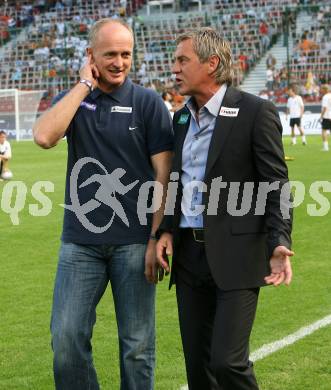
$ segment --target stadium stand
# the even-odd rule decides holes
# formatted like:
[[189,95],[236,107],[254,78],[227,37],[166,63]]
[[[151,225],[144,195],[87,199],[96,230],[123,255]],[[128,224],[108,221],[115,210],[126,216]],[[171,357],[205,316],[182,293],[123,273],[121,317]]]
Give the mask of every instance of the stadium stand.
[[281,7],[273,1],[266,1],[262,7],[261,2],[243,1],[228,8],[218,2],[212,3],[203,10],[206,12],[178,13],[173,15],[167,14],[161,18],[147,17],[140,18],[135,30],[137,44],[138,77],[145,85],[147,74],[149,79],[158,79],[165,80],[171,76],[170,67],[174,49],[174,40],[176,35],[186,30],[208,25],[221,30],[225,38],[230,41],[233,51],[235,62],[235,84],[239,85],[245,73],[249,70],[281,32],[282,22],[282,10],[292,2],[283,0]]
[[[144,15],[139,17],[135,23],[135,32],[137,44],[137,67],[141,72],[136,72],[135,78],[145,80],[144,69],[148,72],[149,82],[171,76],[170,69],[174,47],[174,41],[175,35],[189,28],[195,28],[206,24],[221,28],[225,36],[232,43],[236,59],[236,83],[239,84],[243,75],[263,52],[273,36],[279,33],[281,25],[281,8],[277,8],[278,3],[270,0],[263,7],[257,2],[246,1],[232,7],[230,14],[228,8],[218,3],[211,3],[203,12],[167,14],[162,18],[149,17]],[[61,89],[66,85],[74,83],[86,45],[86,34],[93,21],[102,17],[120,15],[125,16],[126,12],[114,3],[106,7],[106,1],[94,1],[59,8],[47,8],[47,12],[35,15],[33,22],[26,28],[25,37],[14,47],[8,47],[2,61],[6,71],[10,66],[11,71],[1,77],[2,88],[33,88],[35,84],[49,89],[56,85]],[[261,18],[265,18],[270,25],[269,33],[259,34],[259,26]],[[283,0],[283,6],[289,5],[289,1]],[[144,61],[146,66],[140,68]],[[207,14],[215,15],[207,18]]]
[[276,69],[274,78],[275,80],[272,90],[273,100],[277,103],[285,103],[287,99],[287,80],[289,77],[289,83],[299,85],[299,94],[302,95],[306,103],[316,103],[320,101],[320,93],[319,89],[322,84],[327,84],[331,83],[331,48],[330,37],[331,15],[331,4],[324,4],[324,6],[319,6],[316,2],[313,6],[305,8],[310,18],[310,25],[300,32],[292,26],[292,35],[295,41],[295,47],[290,57],[288,67],[285,63],[278,69]]
[[[136,43],[132,76],[136,82],[158,89],[172,89],[171,65],[173,57],[175,35],[187,30],[208,25],[220,30],[232,45],[235,63],[235,85],[240,85],[246,73],[250,71],[268,48],[274,44],[284,28],[284,16],[288,9],[292,10],[294,25],[296,12],[299,7],[297,0],[211,0],[205,1],[191,0],[97,0],[93,1],[81,0],[46,0],[22,1],[19,5],[14,1],[8,0],[0,8],[0,53],[0,89],[17,88],[23,90],[40,89],[49,91],[48,96],[43,100],[40,109],[48,107],[52,94],[69,87],[77,81],[79,69],[83,61],[89,28],[95,20],[104,17],[125,17],[134,30]],[[329,42],[329,29],[331,22],[330,6],[320,7],[317,3],[309,11],[316,22],[314,28],[305,32],[305,37],[297,37],[297,48],[292,54],[289,69],[283,67],[277,70],[273,87],[274,101],[282,103],[285,98],[288,69],[291,73],[291,80],[302,84],[307,99],[317,100],[319,95],[317,85],[323,82],[329,82],[331,77],[331,49]]]

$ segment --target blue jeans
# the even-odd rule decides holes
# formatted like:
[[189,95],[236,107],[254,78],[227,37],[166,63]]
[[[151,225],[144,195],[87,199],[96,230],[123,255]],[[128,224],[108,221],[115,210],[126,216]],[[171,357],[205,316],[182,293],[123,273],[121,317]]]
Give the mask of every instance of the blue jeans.
[[51,325],[52,341],[52,346],[54,353],[54,377],[57,390],[98,390],[99,386],[95,369],[93,363],[91,342],[93,327],[96,320],[96,307],[104,293],[110,280],[112,289],[118,329],[120,356],[121,390],[152,390],[154,385],[155,347],[155,286],[147,282],[144,275],[144,257],[146,249],[146,244],[139,244],[115,246],[107,245],[80,245],[69,243],[62,243],[55,284]]

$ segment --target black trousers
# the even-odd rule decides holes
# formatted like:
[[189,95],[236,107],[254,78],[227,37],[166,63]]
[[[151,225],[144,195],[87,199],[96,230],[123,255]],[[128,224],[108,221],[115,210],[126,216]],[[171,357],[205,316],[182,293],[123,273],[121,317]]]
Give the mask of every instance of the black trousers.
[[258,386],[255,377],[252,364],[249,360],[249,340],[257,306],[259,288],[225,291],[218,288],[214,282],[207,262],[203,243],[195,242],[191,229],[181,229],[181,242],[175,269],[176,291],[181,335],[183,345],[189,390],[257,390]]

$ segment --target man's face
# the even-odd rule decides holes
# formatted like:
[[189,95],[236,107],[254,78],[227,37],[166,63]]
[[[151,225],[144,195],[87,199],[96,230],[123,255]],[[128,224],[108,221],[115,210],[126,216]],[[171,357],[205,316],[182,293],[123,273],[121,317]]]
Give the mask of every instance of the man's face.
[[210,82],[209,70],[210,70],[209,62],[201,63],[193,48],[191,39],[187,39],[179,43],[175,52],[175,61],[172,70],[176,77],[176,82],[179,89],[179,93],[182,95],[188,95],[193,96],[200,93],[200,91],[204,89],[207,82]]
[[6,135],[4,134],[0,134],[0,144],[3,144],[6,140]]
[[114,23],[110,23],[101,27],[89,52],[92,56],[92,62],[99,70],[99,86],[107,91],[111,91],[123,84],[128,74],[129,74],[132,62],[133,38],[129,30],[120,24]]

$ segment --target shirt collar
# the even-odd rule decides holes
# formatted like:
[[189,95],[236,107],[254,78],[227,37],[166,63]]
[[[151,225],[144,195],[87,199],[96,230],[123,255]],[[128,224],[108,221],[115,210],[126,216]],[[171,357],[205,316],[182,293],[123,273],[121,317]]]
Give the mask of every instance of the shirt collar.
[[[209,100],[203,107],[207,109],[209,113],[215,117],[217,117],[225,94],[227,89],[227,85],[223,84],[218,90]],[[192,97],[187,101],[186,105],[190,112],[195,112],[195,105],[194,98]]]
[[104,92],[98,88],[97,88],[91,92],[90,96],[95,100],[101,95],[103,94],[117,101],[118,102],[120,102],[127,96],[131,89],[132,83],[132,81],[127,77],[122,85],[117,88],[113,91],[109,93]]

